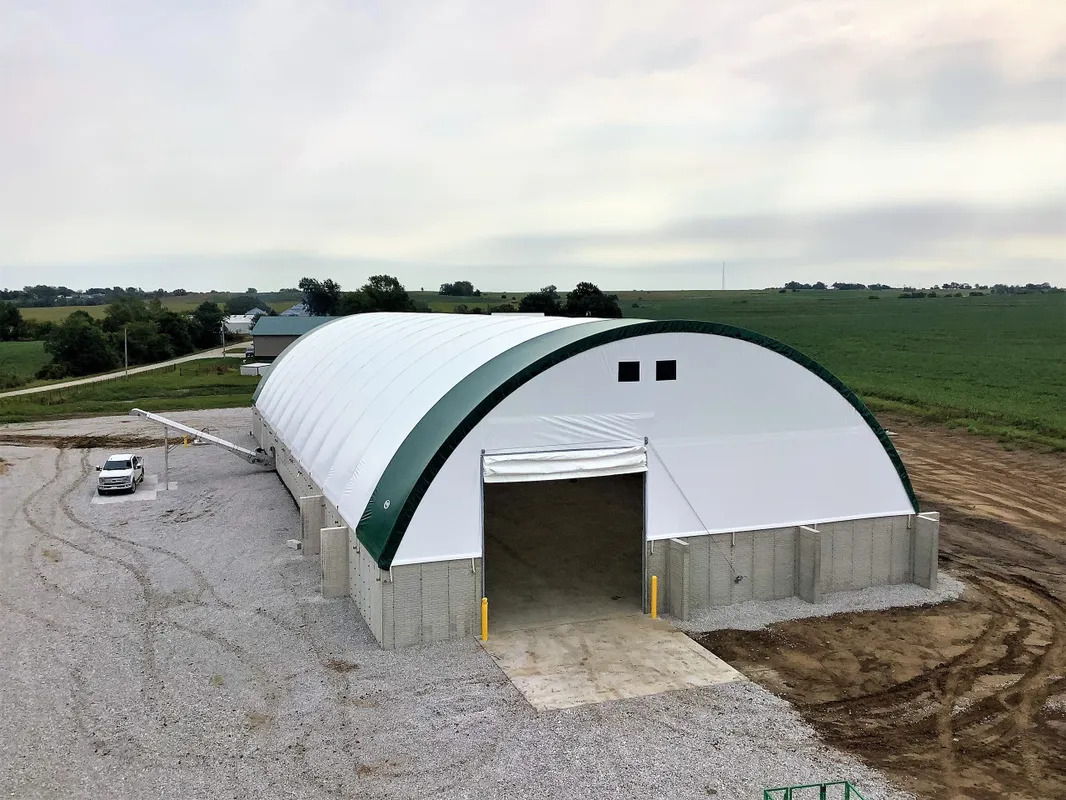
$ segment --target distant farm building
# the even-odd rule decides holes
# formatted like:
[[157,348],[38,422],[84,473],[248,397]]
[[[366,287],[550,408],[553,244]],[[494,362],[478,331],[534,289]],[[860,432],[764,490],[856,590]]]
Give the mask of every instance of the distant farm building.
[[304,548],[321,554],[324,592],[351,597],[381,644],[390,648],[476,634],[481,597],[488,597],[491,625],[501,629],[646,611],[651,576],[657,576],[659,607],[682,619],[707,608],[749,600],[800,597],[815,603],[832,591],[910,582],[935,583],[938,519],[920,513],[908,476],[887,434],[855,394],[818,364],[787,346],[750,331],[706,322],[481,315],[368,313],[342,318],[305,333],[274,364],[255,395],[254,432],[302,509]]
[[261,317],[251,330],[255,359],[273,359],[280,355],[287,347],[309,331],[340,318],[325,316],[308,317],[304,316],[286,316],[281,315],[272,317]]
[[227,332],[235,334],[246,335],[250,332],[257,319],[262,316],[267,316],[268,312],[263,311],[260,309],[253,309],[246,314],[238,315],[231,315],[224,318],[224,324]]

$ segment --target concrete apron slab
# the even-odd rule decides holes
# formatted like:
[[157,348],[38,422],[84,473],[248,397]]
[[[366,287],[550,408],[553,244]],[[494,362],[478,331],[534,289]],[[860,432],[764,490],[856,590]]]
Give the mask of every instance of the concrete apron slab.
[[98,505],[123,503],[128,502],[142,502],[156,500],[158,492],[176,489],[177,484],[171,481],[168,486],[161,485],[158,475],[146,475],[144,480],[138,487],[136,492],[109,493],[104,495],[98,494],[94,486],[91,504]]
[[558,709],[655,694],[663,692],[746,680],[743,675],[668,623],[640,614],[597,620],[492,633],[482,645],[532,706],[539,711]]

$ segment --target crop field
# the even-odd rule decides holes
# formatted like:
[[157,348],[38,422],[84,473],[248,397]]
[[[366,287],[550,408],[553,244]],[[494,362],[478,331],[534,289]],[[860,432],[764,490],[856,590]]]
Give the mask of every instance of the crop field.
[[45,351],[43,342],[35,341],[28,342],[16,341],[14,342],[0,342],[0,385],[7,378],[12,378],[19,382],[32,380],[39,369],[50,359]]
[[[817,360],[855,389],[875,411],[896,411],[1001,438],[1004,442],[1033,444],[1055,450],[1066,450],[1066,309],[1066,294],[899,299],[898,292],[834,291],[779,294],[774,291],[627,291],[618,293],[624,316],[656,319],[683,318],[724,322],[758,331],[786,343]],[[484,309],[507,302],[516,305],[523,292],[486,292],[479,298],[442,297],[434,293],[414,292],[411,296],[439,312],[452,312],[457,306]],[[167,304],[176,310],[191,310],[210,294],[168,299]],[[57,317],[71,309],[24,309],[29,316],[44,312]],[[274,308],[288,307],[290,300],[272,301]],[[4,354],[0,349],[0,373],[4,372]],[[89,310],[102,315],[103,306]],[[224,401],[236,405],[236,396]]]
[[239,362],[230,357],[199,360],[136,375],[37,394],[0,398],[0,423],[20,422],[111,414],[124,415],[138,405],[159,411],[236,407],[248,405],[259,378],[239,375]]
[[[1060,451],[1066,447],[1066,294],[899,299],[899,292],[838,291],[783,293],[772,291],[689,291],[655,292],[618,292],[624,316],[654,319],[682,318],[723,322],[767,334],[813,357],[857,391],[875,411],[898,411],[1016,442],[1028,442]],[[443,298],[432,294],[416,295],[438,311],[448,311],[460,304],[483,309],[522,297],[518,292],[499,292],[476,298]]]
[[[28,320],[60,322],[73,311],[82,310],[96,318],[104,318],[108,305],[97,305],[95,306],[65,306],[20,308],[21,315]],[[191,294],[180,297],[163,298],[162,302],[165,307],[178,312],[192,312],[201,302],[210,301],[223,305],[228,297],[239,292],[212,295],[208,293]],[[297,296],[280,296],[265,292],[264,300],[276,311],[284,311],[300,300]]]

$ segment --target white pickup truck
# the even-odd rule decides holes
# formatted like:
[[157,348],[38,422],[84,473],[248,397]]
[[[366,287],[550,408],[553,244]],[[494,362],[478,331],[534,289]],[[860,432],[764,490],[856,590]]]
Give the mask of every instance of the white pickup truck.
[[95,467],[99,473],[97,490],[99,494],[112,491],[123,491],[136,492],[137,485],[144,481],[144,464],[143,457],[132,454],[116,454],[110,456],[103,466]]

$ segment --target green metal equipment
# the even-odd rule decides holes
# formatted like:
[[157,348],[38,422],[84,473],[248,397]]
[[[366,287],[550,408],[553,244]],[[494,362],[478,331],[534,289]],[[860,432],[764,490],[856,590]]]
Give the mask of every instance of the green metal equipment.
[[[847,781],[834,781],[815,784],[800,785],[763,790],[763,800],[865,800],[859,791]],[[817,795],[807,790],[819,790]],[[830,789],[836,790],[830,793]]]

